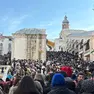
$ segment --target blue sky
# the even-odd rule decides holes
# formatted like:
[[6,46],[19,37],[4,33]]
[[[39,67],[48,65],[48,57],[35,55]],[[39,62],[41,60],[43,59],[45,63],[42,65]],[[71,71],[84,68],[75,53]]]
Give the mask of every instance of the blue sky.
[[42,28],[46,29],[47,36],[49,39],[53,39],[58,37],[61,30],[62,22],[65,14],[67,15],[68,19],[70,22],[70,28],[73,29],[78,29],[93,30],[94,28],[94,11],[92,10],[94,7],[94,0],[0,0],[0,32],[4,34],[5,35],[10,35],[16,31],[23,28]]

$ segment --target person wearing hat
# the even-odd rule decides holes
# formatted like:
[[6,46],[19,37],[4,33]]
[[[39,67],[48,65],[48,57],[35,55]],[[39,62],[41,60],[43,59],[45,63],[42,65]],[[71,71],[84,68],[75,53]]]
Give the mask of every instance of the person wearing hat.
[[50,92],[47,94],[76,94],[74,92],[70,90],[66,87],[66,83],[64,77],[61,73],[56,73],[53,77],[51,83],[52,88]]

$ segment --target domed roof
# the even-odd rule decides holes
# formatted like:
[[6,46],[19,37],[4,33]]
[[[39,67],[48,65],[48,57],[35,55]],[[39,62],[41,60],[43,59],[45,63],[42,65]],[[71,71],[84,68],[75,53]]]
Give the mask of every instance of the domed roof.
[[16,34],[45,34],[45,29],[41,29],[33,28],[26,28],[19,30],[14,33]]
[[66,14],[63,21],[63,25],[65,23],[69,23],[68,19],[67,21],[67,17]]

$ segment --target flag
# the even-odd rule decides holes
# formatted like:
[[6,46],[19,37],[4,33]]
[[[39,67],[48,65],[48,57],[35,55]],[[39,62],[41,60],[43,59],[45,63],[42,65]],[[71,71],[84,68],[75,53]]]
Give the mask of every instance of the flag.
[[47,40],[46,42],[48,43],[46,44],[52,47],[54,47],[55,43],[51,41]]
[[52,47],[51,46],[47,45],[50,49],[51,51]]

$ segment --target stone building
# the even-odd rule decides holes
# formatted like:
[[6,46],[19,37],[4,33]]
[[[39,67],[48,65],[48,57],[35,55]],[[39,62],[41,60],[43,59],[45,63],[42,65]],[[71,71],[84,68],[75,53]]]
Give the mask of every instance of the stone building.
[[9,53],[7,52],[11,52],[12,48],[12,37],[10,36],[5,36],[1,34],[0,35],[0,55],[3,55]]
[[18,59],[25,59],[40,60],[45,61],[46,59],[46,35],[45,31],[47,30],[43,29],[35,29],[37,28],[30,29],[26,28],[28,29],[22,29],[18,31],[13,34],[13,44],[12,49],[13,47],[12,52],[12,60],[13,58]]

